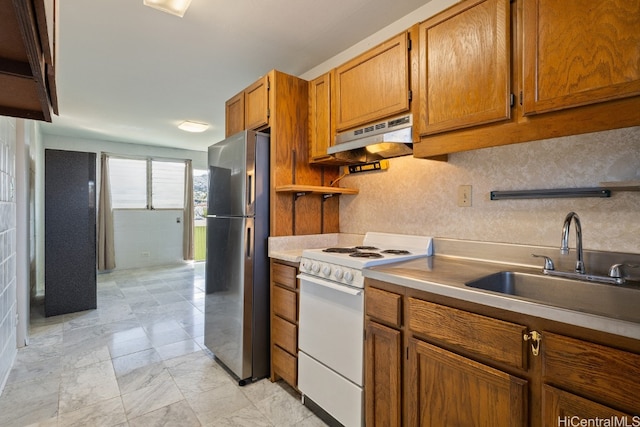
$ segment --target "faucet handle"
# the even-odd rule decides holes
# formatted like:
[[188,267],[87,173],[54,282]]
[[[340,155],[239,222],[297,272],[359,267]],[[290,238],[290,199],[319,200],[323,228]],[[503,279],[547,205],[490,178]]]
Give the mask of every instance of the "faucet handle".
[[544,269],[546,270],[550,270],[550,271],[555,269],[553,261],[551,258],[543,255],[532,254],[533,257],[542,258],[544,258]]
[[636,264],[616,263],[611,266],[609,270],[609,277],[613,278],[622,279],[623,279],[623,276],[622,271],[623,267],[636,268],[640,265]]

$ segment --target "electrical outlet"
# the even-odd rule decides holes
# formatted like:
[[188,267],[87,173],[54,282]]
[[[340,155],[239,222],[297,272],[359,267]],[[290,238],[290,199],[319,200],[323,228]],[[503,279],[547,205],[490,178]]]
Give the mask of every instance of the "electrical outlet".
[[460,185],[458,189],[458,196],[457,200],[458,206],[463,207],[470,207],[472,204],[471,195],[472,185]]

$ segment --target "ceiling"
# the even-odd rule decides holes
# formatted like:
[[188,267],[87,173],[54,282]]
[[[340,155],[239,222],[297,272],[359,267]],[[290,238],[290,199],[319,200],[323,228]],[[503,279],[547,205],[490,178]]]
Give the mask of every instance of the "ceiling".
[[[60,115],[41,127],[43,133],[115,141],[204,150],[212,143],[224,138],[224,102],[273,68],[289,74],[300,75],[425,4],[428,0],[213,0],[193,0],[183,19],[145,6],[142,0],[59,0],[59,32],[57,66],[57,86]],[[210,124],[210,129],[199,134],[180,131],[176,126],[186,119]]]

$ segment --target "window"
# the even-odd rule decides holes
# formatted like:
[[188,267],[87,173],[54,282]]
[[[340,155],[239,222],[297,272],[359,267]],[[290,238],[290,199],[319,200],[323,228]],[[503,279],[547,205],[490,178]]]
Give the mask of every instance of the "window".
[[185,166],[184,162],[155,160],[149,159],[134,159],[109,157],[109,169],[112,198],[112,208],[117,209],[182,209],[184,205],[184,180]]

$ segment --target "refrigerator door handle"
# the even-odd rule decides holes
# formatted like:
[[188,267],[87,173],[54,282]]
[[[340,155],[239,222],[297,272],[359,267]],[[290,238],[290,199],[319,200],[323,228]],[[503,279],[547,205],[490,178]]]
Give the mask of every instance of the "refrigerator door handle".
[[253,171],[247,173],[247,178],[246,182],[247,188],[247,205],[248,209],[247,212],[250,212],[250,209],[253,207],[254,203],[254,197],[255,193],[254,188]]
[[247,259],[249,259],[253,258],[253,246],[252,229],[251,225],[247,225],[246,230],[246,235],[245,239],[246,239],[245,243],[246,253],[245,255]]

